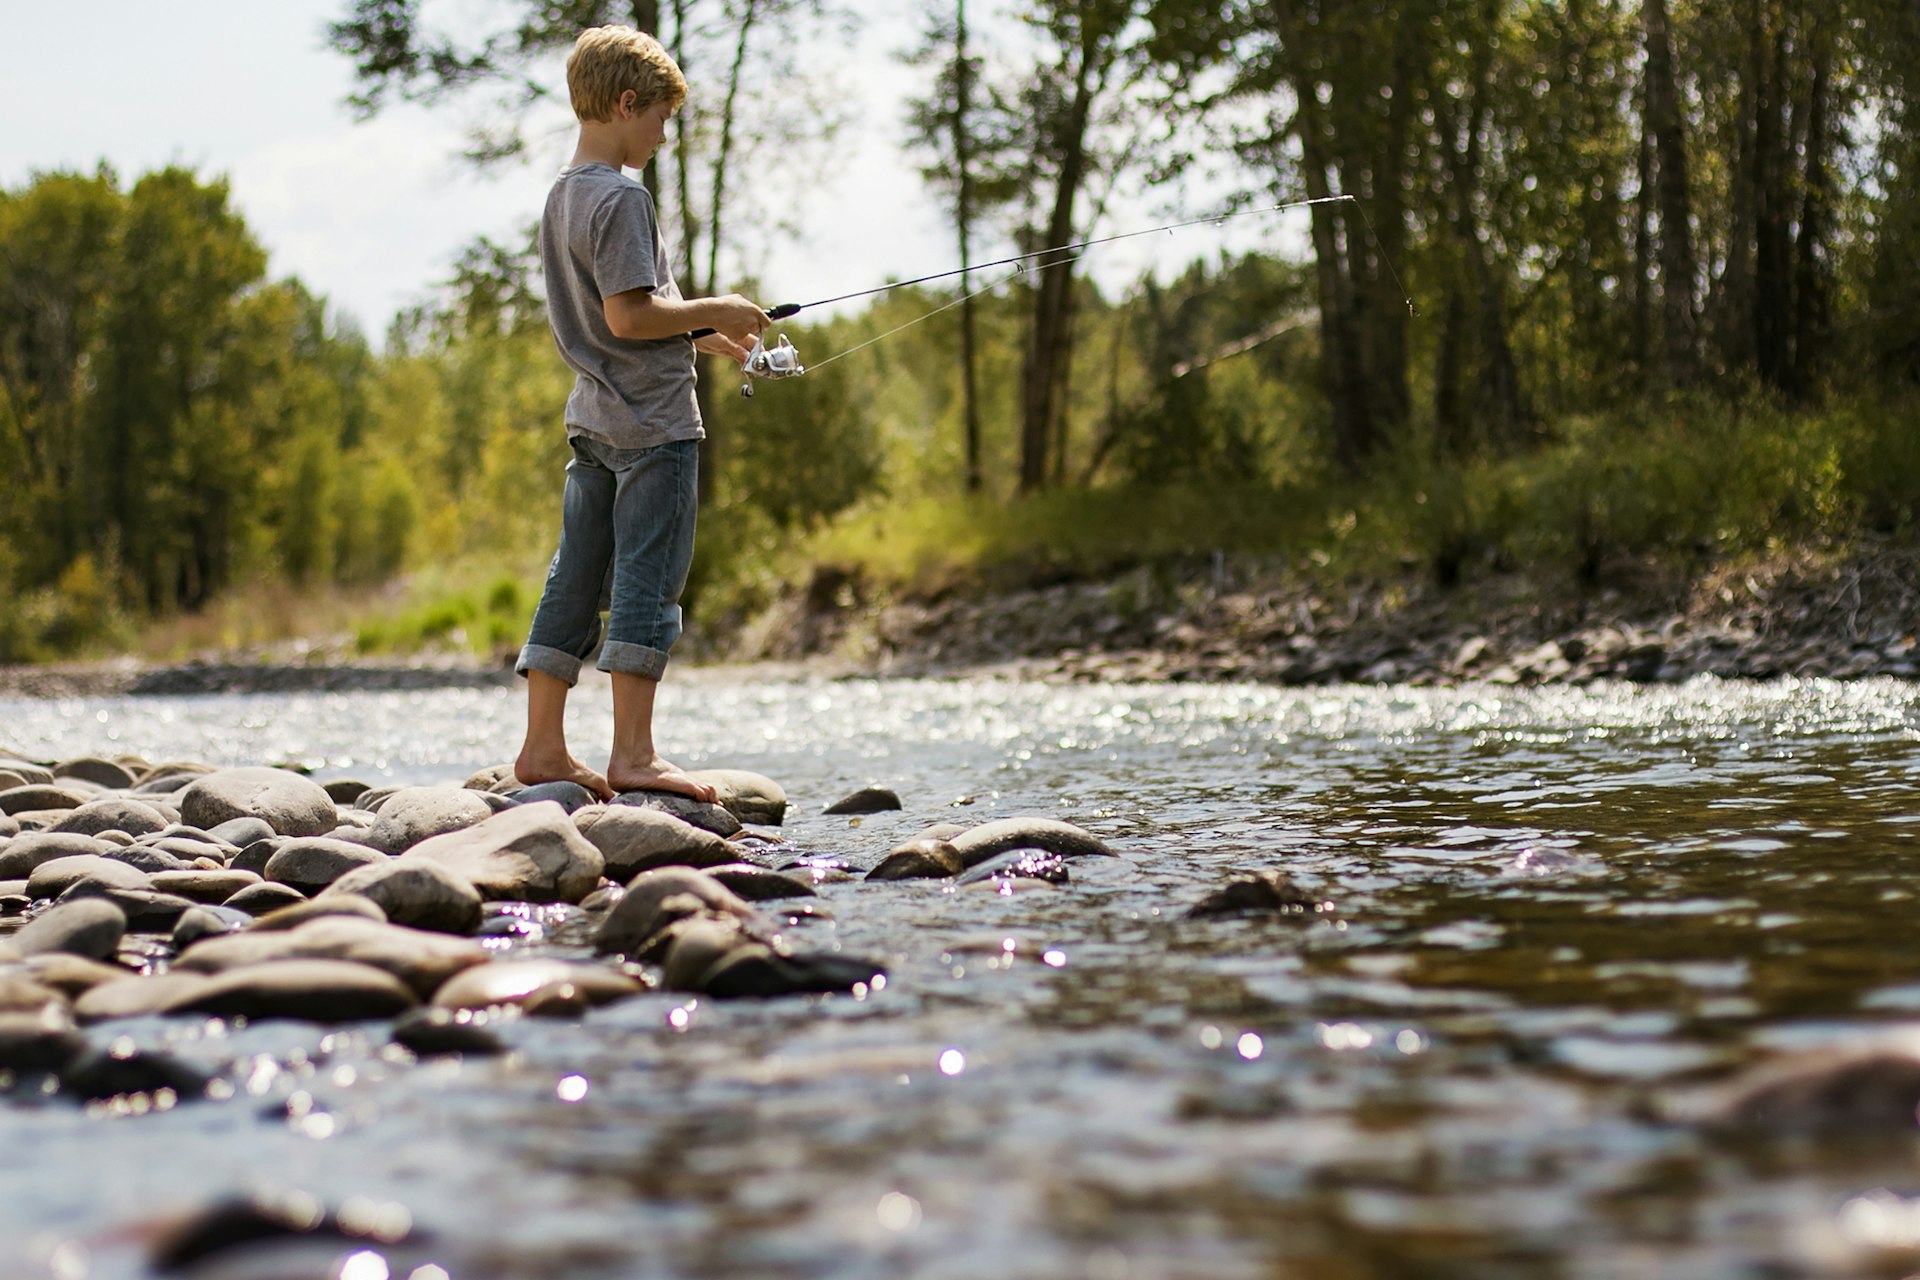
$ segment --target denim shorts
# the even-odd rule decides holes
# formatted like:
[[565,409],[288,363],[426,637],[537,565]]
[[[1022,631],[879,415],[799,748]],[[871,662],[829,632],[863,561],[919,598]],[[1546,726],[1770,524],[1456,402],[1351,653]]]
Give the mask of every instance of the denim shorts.
[[572,436],[573,457],[567,466],[561,534],[527,640],[515,668],[520,675],[537,669],[573,685],[601,635],[601,610],[610,611],[598,669],[660,678],[666,668],[669,650],[683,629],[679,600],[692,562],[697,507],[698,441],[685,439],[643,449],[619,449],[587,435]]

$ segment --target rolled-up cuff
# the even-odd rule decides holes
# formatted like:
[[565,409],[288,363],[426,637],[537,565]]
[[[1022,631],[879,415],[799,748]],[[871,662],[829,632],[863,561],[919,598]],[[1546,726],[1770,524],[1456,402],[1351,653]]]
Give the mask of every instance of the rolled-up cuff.
[[561,680],[570,687],[576,685],[582,665],[580,658],[561,649],[529,643],[523,646],[515,666],[516,674],[525,677],[531,670],[537,670]]
[[668,655],[665,651],[631,643],[608,640],[602,645],[597,667],[602,671],[637,675],[656,680],[662,679],[668,663]]

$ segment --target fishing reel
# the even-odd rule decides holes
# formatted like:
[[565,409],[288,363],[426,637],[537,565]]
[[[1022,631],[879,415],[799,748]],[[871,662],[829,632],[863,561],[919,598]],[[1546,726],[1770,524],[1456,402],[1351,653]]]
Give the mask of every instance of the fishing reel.
[[758,377],[773,379],[796,377],[805,372],[805,367],[787,336],[783,332],[776,345],[766,346],[763,334],[757,338],[743,367],[743,381],[740,393],[743,398],[753,397],[753,378]]

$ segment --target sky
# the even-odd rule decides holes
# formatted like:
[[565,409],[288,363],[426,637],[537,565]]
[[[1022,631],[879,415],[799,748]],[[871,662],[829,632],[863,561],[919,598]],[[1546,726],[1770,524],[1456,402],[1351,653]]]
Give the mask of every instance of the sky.
[[[459,155],[472,111],[398,104],[360,122],[343,102],[353,88],[350,60],[325,48],[325,24],[345,14],[350,0],[103,0],[71,6],[0,0],[0,188],[20,189],[38,172],[113,166],[125,186],[143,173],[174,163],[230,182],[232,201],[269,254],[272,277],[296,276],[380,344],[396,311],[429,299],[464,247],[482,234],[514,245],[537,217],[553,174],[571,154],[573,137],[565,111],[535,137],[529,160],[481,173]],[[854,0],[865,17],[841,63],[862,96],[832,155],[831,177],[789,201],[795,235],[769,227],[735,231],[759,238],[753,258],[773,302],[817,298],[958,266],[950,230],[903,147],[903,104],[919,76],[895,56],[913,41],[916,5],[895,0]],[[1191,258],[1212,246],[1152,244],[1150,237],[1100,256],[1109,278],[1140,269],[1142,253]],[[1102,230],[1131,229],[1164,221],[1165,205],[1116,212]],[[429,0],[430,13],[482,9],[500,0]]]

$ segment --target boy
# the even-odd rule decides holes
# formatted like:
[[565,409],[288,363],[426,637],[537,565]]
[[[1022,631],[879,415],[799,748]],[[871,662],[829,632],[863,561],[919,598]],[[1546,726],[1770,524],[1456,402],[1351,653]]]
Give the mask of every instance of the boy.
[[[539,233],[549,318],[561,354],[577,376],[564,416],[574,455],[567,469],[560,542],[516,670],[527,679],[527,734],[514,771],[521,783],[573,780],[605,799],[632,789],[672,791],[711,801],[715,792],[657,754],[651,733],[655,694],[682,621],[678,601],[691,561],[696,507],[697,442],[704,434],[694,394],[696,349],[746,361],[749,346],[770,321],[758,306],[740,295],[684,300],[674,282],[649,192],[621,170],[643,167],[663,141],[667,119],[685,102],[687,87],[677,65],[654,38],[626,27],[604,26],[583,32],[566,62],[570,98],[580,125],[577,149],[550,192]],[[614,704],[614,746],[604,776],[571,756],[563,728],[567,696],[600,634],[599,608],[610,590],[611,610],[598,667],[611,673]],[[687,335],[702,327],[715,332],[696,341]]]

